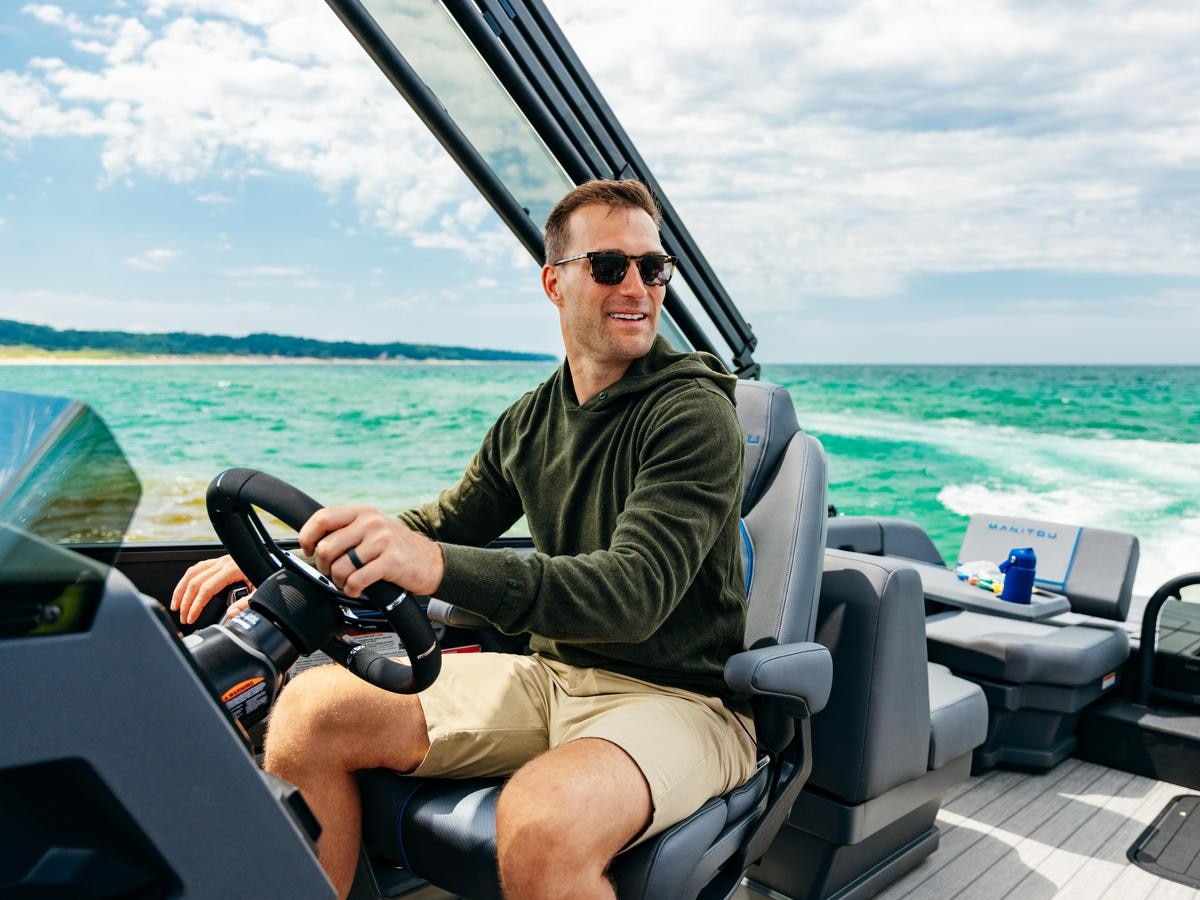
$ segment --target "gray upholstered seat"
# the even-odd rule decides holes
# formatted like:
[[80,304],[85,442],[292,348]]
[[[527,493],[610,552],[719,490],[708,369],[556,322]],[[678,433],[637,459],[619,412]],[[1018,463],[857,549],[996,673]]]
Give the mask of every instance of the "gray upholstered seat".
[[[746,469],[742,513],[749,584],[746,649],[726,665],[726,680],[734,690],[753,698],[759,742],[766,749],[757,774],[746,784],[724,796],[711,799],[687,819],[616,859],[611,872],[622,898],[679,898],[695,896],[703,889],[711,896],[723,896],[734,890],[745,868],[765,851],[807,775],[811,758],[809,717],[826,706],[833,666],[827,650],[813,643],[826,519],[824,454],[818,442],[800,431],[788,392],[774,385],[740,381],[737,387],[738,414],[746,436]],[[444,888],[473,898],[499,896],[496,874],[495,805],[504,782],[499,779],[462,781],[410,779],[383,769],[358,774],[363,798],[365,843],[371,854],[394,866],[402,866]],[[443,606],[436,615],[460,623],[472,621]]]
[[1013,683],[1035,683],[1068,687],[1084,686],[1114,672],[1129,655],[1129,641],[1124,631],[1116,628],[1029,622],[961,610],[950,610],[927,617],[926,624],[930,658],[956,671]]
[[930,729],[928,770],[938,769],[970,752],[986,740],[988,720],[987,706],[981,690],[977,685],[955,676],[944,666],[929,662],[928,667],[930,715]]
[[939,834],[934,823],[944,790],[969,776],[972,750],[986,739],[987,703],[979,687],[927,664],[922,584],[916,572],[902,560],[830,550],[826,552],[816,637],[834,656],[834,687],[827,710],[813,722],[813,771],[769,853],[748,877],[772,890],[800,900],[869,895],[899,877],[936,848]]
[[[1135,536],[1106,530],[978,515],[972,517],[958,557],[962,561],[1000,560],[1031,531],[1038,539],[1067,541],[1047,559],[1039,559],[1039,577],[1063,579],[1038,583],[1067,597],[1073,612],[1037,623],[948,607],[931,596],[927,629],[929,659],[947,666],[955,673],[984,686],[990,709],[987,739],[974,754],[976,771],[1003,764],[1038,770],[1052,767],[1075,748],[1074,727],[1083,708],[1114,687],[1130,646],[1127,633],[1099,619],[1123,621],[1129,611],[1139,550]],[[892,557],[904,557],[941,565],[941,557],[918,524],[895,519],[841,516],[829,523],[827,546]]]

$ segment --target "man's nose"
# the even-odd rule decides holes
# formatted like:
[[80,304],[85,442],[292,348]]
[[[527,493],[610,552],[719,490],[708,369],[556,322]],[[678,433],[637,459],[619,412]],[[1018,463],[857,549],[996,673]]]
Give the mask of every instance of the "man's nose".
[[636,297],[640,298],[646,295],[647,291],[636,262],[630,260],[624,277],[619,286],[620,293],[625,296]]

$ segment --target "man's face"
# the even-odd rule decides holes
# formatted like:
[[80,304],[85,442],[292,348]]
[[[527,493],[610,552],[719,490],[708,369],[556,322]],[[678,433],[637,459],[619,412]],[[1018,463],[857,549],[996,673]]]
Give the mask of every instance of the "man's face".
[[[658,319],[666,288],[644,286],[636,264],[630,263],[622,281],[612,286],[596,284],[591,275],[588,260],[583,259],[555,266],[546,266],[543,271],[543,284],[549,298],[559,309],[561,326],[568,356],[575,363],[586,363],[595,366],[615,366],[628,363],[648,353],[657,332]],[[657,229],[649,215],[640,209],[613,209],[605,205],[589,204],[576,209],[569,220],[571,239],[566,257],[593,251],[616,251],[633,256],[663,252]]]

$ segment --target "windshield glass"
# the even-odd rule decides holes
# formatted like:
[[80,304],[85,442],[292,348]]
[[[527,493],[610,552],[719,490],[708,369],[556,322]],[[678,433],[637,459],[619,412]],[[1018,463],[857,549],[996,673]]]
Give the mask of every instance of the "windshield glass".
[[570,180],[556,163],[496,79],[440,3],[432,3],[427,0],[369,0],[364,5],[403,56],[435,94],[469,140],[539,227],[544,223],[555,202],[573,186]]
[[0,421],[5,425],[5,436],[0,442],[0,527],[7,527],[55,544],[114,543],[121,541],[140,498],[140,484],[108,428],[90,408],[73,400],[0,391]]

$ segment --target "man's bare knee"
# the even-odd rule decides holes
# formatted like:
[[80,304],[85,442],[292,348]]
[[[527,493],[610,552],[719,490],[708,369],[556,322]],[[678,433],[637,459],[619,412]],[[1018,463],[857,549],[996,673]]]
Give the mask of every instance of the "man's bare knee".
[[497,847],[502,885],[507,895],[525,897],[612,896],[611,887],[603,878],[611,859],[648,823],[652,807],[648,785],[633,760],[616,745],[597,739],[581,739],[541,755],[517,772],[502,792],[497,809]]
[[281,694],[270,718],[265,748],[267,768],[272,771],[299,766],[336,766],[346,771],[382,766],[401,769],[415,767],[428,751],[428,736],[420,703],[415,697],[392,694],[366,684],[339,666],[330,665],[312,669],[293,679]]

